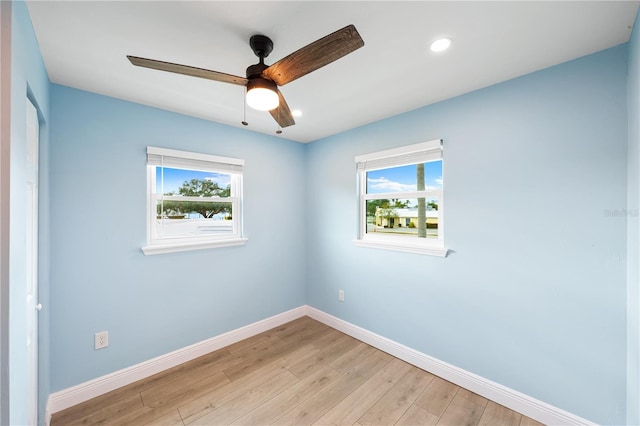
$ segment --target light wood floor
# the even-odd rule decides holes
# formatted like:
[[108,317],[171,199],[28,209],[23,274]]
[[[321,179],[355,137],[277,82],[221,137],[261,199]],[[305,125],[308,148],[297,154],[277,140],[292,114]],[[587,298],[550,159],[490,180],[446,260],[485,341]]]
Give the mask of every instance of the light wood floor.
[[541,425],[535,421],[404,362],[308,317],[304,317],[166,371],[54,414],[51,426],[88,424],[145,425],[224,425],[233,424],[256,425],[308,425],[312,424],[367,425]]

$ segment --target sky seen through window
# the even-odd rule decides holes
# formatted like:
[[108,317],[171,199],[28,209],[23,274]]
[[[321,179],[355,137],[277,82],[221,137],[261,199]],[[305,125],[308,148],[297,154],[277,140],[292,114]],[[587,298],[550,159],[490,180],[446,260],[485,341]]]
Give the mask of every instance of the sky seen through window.
[[[413,191],[417,190],[417,164],[367,171],[367,194],[374,194]],[[425,163],[424,169],[425,183],[425,190],[442,190],[442,160]]]
[[191,179],[206,180],[210,180],[218,184],[220,188],[226,188],[231,183],[231,177],[229,174],[180,169],[156,167],[156,194],[167,194],[172,193],[179,196],[178,191],[185,181],[190,181]]

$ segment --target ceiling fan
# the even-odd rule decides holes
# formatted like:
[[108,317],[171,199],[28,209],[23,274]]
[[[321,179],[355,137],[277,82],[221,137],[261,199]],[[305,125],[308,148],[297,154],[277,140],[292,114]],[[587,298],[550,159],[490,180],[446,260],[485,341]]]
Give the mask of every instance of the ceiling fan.
[[269,111],[280,127],[284,128],[295,124],[293,116],[278,86],[282,86],[324,66],[362,47],[364,43],[354,25],[349,25],[313,42],[292,53],[269,66],[264,63],[264,59],[273,51],[273,41],[264,35],[255,35],[250,38],[250,46],[255,54],[259,59],[259,63],[249,66],[246,70],[246,78],[206,69],[128,55],[126,56],[133,65],[239,85],[246,87],[246,101],[248,105],[258,110]]

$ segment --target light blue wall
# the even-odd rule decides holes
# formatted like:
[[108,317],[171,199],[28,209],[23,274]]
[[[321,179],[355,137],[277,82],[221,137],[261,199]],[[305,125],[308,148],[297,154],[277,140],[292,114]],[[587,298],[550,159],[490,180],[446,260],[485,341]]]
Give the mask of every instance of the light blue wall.
[[[625,45],[316,142],[304,145],[55,85],[50,88],[24,3],[16,2],[13,14],[12,182],[24,178],[24,101],[27,91],[40,107],[43,121],[41,302],[41,406],[49,394],[307,303],[394,340],[602,424],[638,423],[638,216],[615,213],[638,208],[639,35],[636,28],[630,43],[628,68]],[[139,250],[145,239],[145,147],[149,145],[204,152],[246,159],[246,246],[146,257]],[[432,139],[445,139],[446,244],[454,251],[445,259],[355,247],[356,219],[354,155]],[[11,341],[11,424],[26,424],[25,339],[22,241],[15,237],[24,228],[23,190],[12,186]],[[103,330],[110,331],[110,348],[93,351],[93,333]],[[346,302],[337,302],[337,289],[345,289]],[[327,222],[327,206],[337,216]]]
[[[40,224],[41,243],[40,300],[44,307],[48,306],[49,283],[48,278],[48,238],[49,230],[47,221],[48,207],[47,151],[49,142],[48,131],[49,107],[49,82],[26,6],[21,0],[12,3],[12,39],[11,132],[10,249],[10,401],[10,424],[15,425],[28,424],[28,395],[27,354],[25,344],[27,333],[26,314],[26,265],[25,261],[26,203],[25,193],[26,139],[26,101],[28,96],[39,110],[41,125],[40,143],[42,152],[40,190],[41,195],[40,214],[43,220]],[[40,334],[39,344],[40,372],[40,408],[41,418],[49,391],[49,359],[48,336],[49,312],[46,307],[40,314],[39,328]]]
[[[141,362],[305,304],[305,268],[304,155],[305,145],[61,86],[52,85],[51,164],[51,286],[51,388],[57,391]],[[244,230],[249,240],[245,246],[150,256],[144,256],[140,250],[146,239],[146,149],[149,145],[245,159],[244,190],[245,203]],[[93,349],[93,333],[104,330],[110,333],[109,348],[97,351]]]
[[640,425],[640,270],[640,212],[640,103],[640,29],[637,24],[633,31],[628,47],[628,178],[628,201],[627,258],[627,295],[628,301],[627,354],[627,424]]
[[[626,416],[626,215],[615,212],[627,206],[627,169],[626,44],[602,52],[309,144],[307,152],[308,272],[307,302],[312,306],[398,342],[601,424],[624,424]],[[354,155],[435,139],[444,139],[445,244],[453,253],[442,258],[357,247],[352,244],[357,229]],[[345,290],[345,303],[338,302],[338,289]]]

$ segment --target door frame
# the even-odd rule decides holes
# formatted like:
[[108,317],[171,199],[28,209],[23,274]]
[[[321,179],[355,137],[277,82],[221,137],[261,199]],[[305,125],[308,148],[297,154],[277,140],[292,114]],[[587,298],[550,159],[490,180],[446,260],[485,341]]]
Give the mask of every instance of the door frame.
[[26,162],[27,166],[25,183],[26,199],[26,212],[27,220],[25,232],[26,240],[26,280],[25,280],[27,296],[26,300],[28,349],[27,356],[28,398],[28,414],[30,424],[36,425],[38,421],[39,392],[38,379],[39,370],[38,365],[38,342],[39,338],[38,327],[39,317],[38,313],[41,308],[38,298],[39,272],[39,163],[40,141],[40,123],[37,105],[26,97]]

